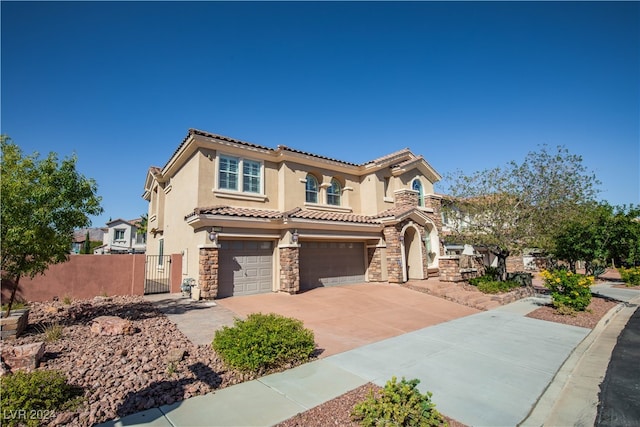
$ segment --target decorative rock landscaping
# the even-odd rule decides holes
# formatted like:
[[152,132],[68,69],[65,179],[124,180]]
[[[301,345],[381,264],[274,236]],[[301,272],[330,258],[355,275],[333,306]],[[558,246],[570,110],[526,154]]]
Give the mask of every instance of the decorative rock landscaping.
[[[68,306],[61,302],[35,303],[31,305],[30,323],[23,336],[11,342],[23,350],[11,350],[16,354],[43,354],[38,370],[60,370],[67,376],[69,383],[84,388],[85,403],[74,412],[56,414],[57,422],[63,420],[63,425],[86,426],[210,392],[252,378],[226,370],[221,361],[209,346],[195,346],[163,315],[141,297],[114,297],[72,302]],[[42,345],[46,328],[56,323],[63,327],[63,338]],[[2,357],[7,369],[16,369],[15,358],[4,345]],[[29,356],[31,362],[37,358]]]

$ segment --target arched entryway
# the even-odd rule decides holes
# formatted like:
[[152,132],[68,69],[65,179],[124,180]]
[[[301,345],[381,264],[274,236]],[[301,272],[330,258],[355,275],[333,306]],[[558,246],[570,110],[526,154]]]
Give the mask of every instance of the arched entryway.
[[427,263],[427,268],[438,268],[438,259],[440,244],[437,229],[433,223],[427,222],[424,227],[426,235],[424,239],[424,243]]
[[424,266],[423,247],[422,240],[419,229],[413,224],[409,224],[403,228],[401,235],[401,247],[403,264],[403,281],[405,282],[412,279],[420,280],[425,278],[424,271],[425,271]]

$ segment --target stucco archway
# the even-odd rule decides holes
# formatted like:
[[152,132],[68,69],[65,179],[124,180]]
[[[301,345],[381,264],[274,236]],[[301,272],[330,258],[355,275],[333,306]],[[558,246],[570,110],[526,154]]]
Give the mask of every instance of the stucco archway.
[[403,282],[412,279],[420,280],[425,278],[423,260],[423,245],[420,230],[415,224],[411,223],[403,227],[401,234],[401,249],[403,265]]

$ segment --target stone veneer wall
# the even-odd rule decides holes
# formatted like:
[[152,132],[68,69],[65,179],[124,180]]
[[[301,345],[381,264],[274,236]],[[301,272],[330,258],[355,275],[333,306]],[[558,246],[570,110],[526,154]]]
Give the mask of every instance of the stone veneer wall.
[[467,281],[472,278],[478,277],[484,274],[484,265],[482,265],[482,257],[470,257],[473,267],[467,268],[461,268],[460,266],[461,256],[456,255],[452,256],[447,256],[441,257],[439,266],[440,270],[440,281],[453,282]]
[[367,247],[368,265],[368,281],[373,282],[381,282],[383,277],[382,272],[382,248],[378,247]]
[[450,282],[454,282],[463,281],[462,277],[460,273],[459,262],[459,258],[456,256],[445,256],[440,258],[439,262],[440,278],[441,281]]
[[213,299],[217,297],[218,291],[218,273],[219,269],[218,258],[218,248],[207,247],[209,248],[200,248],[199,253],[199,286],[201,289],[201,297],[204,299]]
[[525,271],[523,258],[521,254],[516,256],[511,256],[507,257],[506,262],[506,268],[507,272]]
[[402,265],[403,265],[399,239],[400,231],[394,226],[386,226],[383,231],[387,247],[387,260],[388,282],[393,283],[403,283],[403,278]]
[[292,294],[297,293],[300,289],[299,257],[299,247],[283,247],[279,249],[280,259],[280,291],[286,292]]
[[418,206],[419,202],[419,192],[409,189],[402,189],[395,192],[394,191],[395,206]]

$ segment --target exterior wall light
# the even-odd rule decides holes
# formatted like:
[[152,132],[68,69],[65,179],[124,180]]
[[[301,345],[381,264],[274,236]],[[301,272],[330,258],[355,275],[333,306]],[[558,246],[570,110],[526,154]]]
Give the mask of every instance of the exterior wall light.
[[220,227],[212,227],[209,233],[208,232],[208,237],[211,242],[217,243],[217,239],[219,235],[219,232],[223,229]]
[[400,235],[399,238],[400,243],[404,243],[404,235]]
[[291,239],[291,243],[296,244],[297,244],[299,239],[299,235],[297,229],[292,233]]

